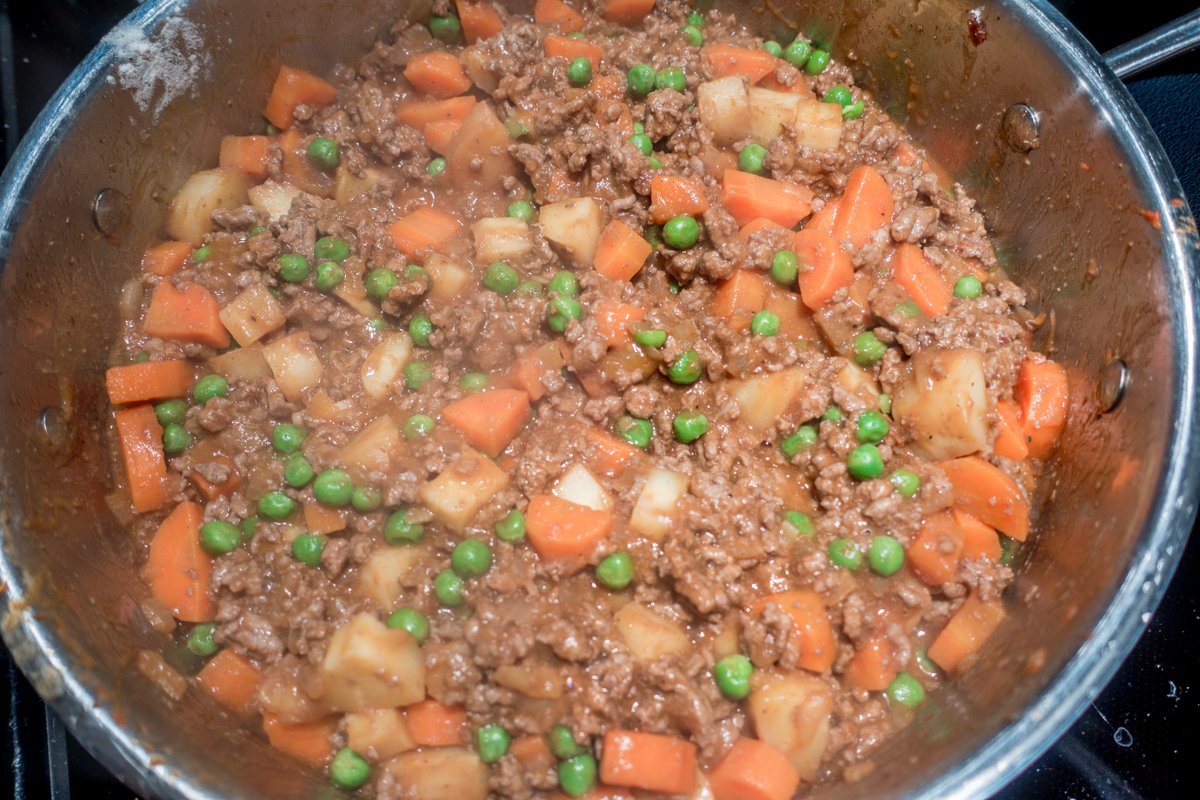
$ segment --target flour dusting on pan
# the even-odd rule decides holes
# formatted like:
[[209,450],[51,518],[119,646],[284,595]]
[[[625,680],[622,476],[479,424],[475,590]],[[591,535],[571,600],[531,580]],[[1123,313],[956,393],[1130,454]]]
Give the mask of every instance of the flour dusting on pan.
[[150,113],[155,120],[168,105],[181,96],[194,96],[197,84],[212,72],[212,60],[198,27],[187,19],[168,19],[156,33],[149,37],[140,29],[130,26],[119,26],[106,36],[106,42],[114,48],[117,64],[113,75],[108,79],[129,90],[141,111]]

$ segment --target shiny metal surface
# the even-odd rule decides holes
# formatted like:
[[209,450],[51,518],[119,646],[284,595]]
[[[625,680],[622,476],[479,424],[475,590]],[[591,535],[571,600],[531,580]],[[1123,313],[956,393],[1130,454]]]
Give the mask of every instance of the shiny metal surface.
[[1141,72],[1191,50],[1200,45],[1200,9],[1196,10],[1104,54],[1105,61],[1118,77],[1127,79]]
[[[1195,515],[1198,468],[1195,226],[1175,177],[1134,102],[1102,60],[1057,13],[1041,3],[1001,2],[984,7],[985,42],[973,45],[967,33],[968,3],[951,0],[814,0],[800,4],[772,3],[759,16],[764,33],[805,30],[851,63],[859,79],[978,200],[1000,245],[1004,267],[1030,290],[1032,306],[1049,314],[1042,341],[1071,371],[1071,416],[1061,452],[1038,497],[1039,526],[1010,594],[1010,618],[986,647],[980,667],[929,700],[905,735],[886,745],[858,784],[827,787],[819,797],[975,797],[996,789],[1051,744],[1106,682],[1136,640],[1169,579]],[[166,201],[187,174],[214,159],[222,132],[251,129],[279,61],[321,71],[360,52],[405,5],[383,0],[179,0],[142,5],[126,23],[126,34],[99,47],[48,107],[5,174],[0,202],[0,345],[6,357],[0,365],[0,630],[18,662],[81,740],[132,787],[149,796],[191,798],[335,796],[323,779],[270,750],[258,735],[197,694],[174,708],[131,667],[138,650],[164,645],[137,610],[146,593],[132,566],[135,548],[105,506],[109,467],[101,376],[114,328],[116,286],[135,269],[143,243],[159,229]],[[192,84],[165,79],[146,94],[112,79],[140,31],[196,69]],[[1015,152],[1002,131],[1007,110],[1020,103],[1037,112],[1037,148]],[[1120,405],[1102,415],[1097,383],[1114,357],[1130,366]],[[95,228],[92,202],[103,188],[121,192],[130,209],[116,225]],[[206,42],[207,59],[188,42],[189,29]]]

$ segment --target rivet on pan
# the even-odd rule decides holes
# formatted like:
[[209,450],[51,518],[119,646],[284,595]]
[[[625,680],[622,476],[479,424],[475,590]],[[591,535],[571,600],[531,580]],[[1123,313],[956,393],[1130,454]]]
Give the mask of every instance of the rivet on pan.
[[1002,133],[1005,142],[1013,151],[1021,153],[1028,153],[1039,146],[1039,115],[1033,108],[1023,103],[1017,103],[1009,107],[1005,112],[1002,123]]
[[1097,393],[1101,413],[1112,411],[1121,401],[1129,382],[1129,369],[1125,362],[1119,358],[1113,358],[1106,363],[1100,372]]
[[118,190],[110,188],[106,188],[98,192],[93,202],[93,221],[96,228],[106,235],[112,236],[117,233],[125,221],[128,210],[128,204],[126,196]]
[[63,410],[60,406],[48,406],[39,413],[37,421],[37,429],[43,444],[50,452],[56,455],[60,455],[67,451],[71,445],[72,435],[71,427]]

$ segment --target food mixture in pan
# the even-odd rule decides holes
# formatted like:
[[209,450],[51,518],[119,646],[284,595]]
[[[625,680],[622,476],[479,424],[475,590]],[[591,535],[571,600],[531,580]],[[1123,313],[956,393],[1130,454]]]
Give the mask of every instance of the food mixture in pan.
[[1028,534],[1032,483],[1066,421],[1066,371],[1029,347],[1039,321],[998,263],[979,212],[817,41],[763,42],[728,15],[669,0],[538,0],[531,19],[483,2],[437,0],[428,19],[400,23],[358,63],[322,77],[283,65],[265,102],[266,129],[222,140],[218,165],[193,174],[173,199],[163,237],[122,292],[123,331],[106,379],[115,419],[113,508],[144,545],[145,614],[176,643],[139,657],[137,668],[173,698],[209,695],[287,754],[326,770],[331,783],[382,798],[712,797],[716,800],[787,800],[818,784],[863,776],[876,746],[910,721],[932,689],[967,669],[1002,618],[1013,550]]

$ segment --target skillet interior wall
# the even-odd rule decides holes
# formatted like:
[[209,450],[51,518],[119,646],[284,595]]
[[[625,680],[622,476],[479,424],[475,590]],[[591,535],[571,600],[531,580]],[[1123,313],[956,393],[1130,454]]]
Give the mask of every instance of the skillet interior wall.
[[[966,754],[1025,707],[1084,640],[1121,579],[1157,484],[1164,445],[1171,435],[1172,353],[1156,233],[1137,212],[1145,203],[1100,112],[1043,42],[1030,39],[1006,4],[985,7],[986,42],[975,47],[968,39],[968,5],[947,0],[818,2],[718,4],[759,20],[761,30],[780,37],[799,28],[827,44],[981,203],[1011,273],[1032,292],[1032,306],[1054,314],[1056,357],[1072,370],[1072,412],[1060,459],[1046,485],[1040,531],[1012,592],[1012,615],[983,655],[988,664],[930,702],[909,735],[898,738],[854,792],[878,795],[908,791]],[[214,796],[309,796],[306,777],[270,765],[285,763],[210,704],[194,700],[173,709],[130,667],[138,649],[162,647],[136,610],[144,592],[129,564],[131,547],[103,502],[109,485],[102,372],[115,326],[116,286],[136,270],[141,249],[159,230],[167,201],[189,172],[212,163],[222,133],[254,129],[276,66],[282,61],[319,71],[363,51],[388,21],[425,1],[295,0],[288,2],[196,0],[181,13],[204,31],[212,66],[195,93],[167,105],[158,118],[140,110],[127,89],[104,83],[74,120],[29,197],[23,223],[10,242],[0,297],[1,456],[3,460],[6,557],[23,568],[8,592],[14,608],[3,627],[44,695],[61,693],[61,676],[21,643],[30,609],[54,639],[71,673],[165,763],[154,771],[189,773]],[[1110,352],[1134,365],[1135,379],[1116,413],[1100,416],[1094,400],[1096,377]],[[1001,136],[1004,111],[1022,101],[1040,113],[1040,147],[1027,154],[1010,149]],[[128,218],[107,236],[93,226],[91,199],[108,186],[128,197]],[[118,748],[110,738],[91,736],[93,750]],[[87,716],[68,721],[86,727],[97,723]]]

